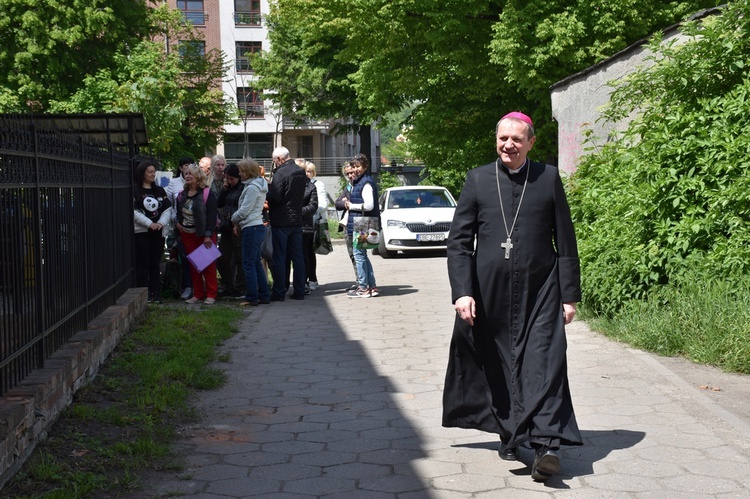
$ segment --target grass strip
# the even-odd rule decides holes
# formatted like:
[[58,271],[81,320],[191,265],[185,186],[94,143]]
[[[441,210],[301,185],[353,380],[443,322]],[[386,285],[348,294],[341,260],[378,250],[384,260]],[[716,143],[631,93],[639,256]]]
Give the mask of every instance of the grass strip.
[[632,301],[618,314],[612,318],[592,317],[586,315],[585,310],[582,317],[593,328],[609,337],[641,349],[665,356],[681,356],[701,364],[713,365],[729,372],[750,374],[750,289],[746,286],[739,286],[729,281],[707,278],[697,278],[681,285],[671,285],[653,293],[647,301]]
[[123,339],[94,380],[75,394],[73,403],[65,410],[51,430],[47,439],[41,442],[25,465],[4,488],[2,497],[55,499],[60,498],[116,497],[138,489],[141,473],[152,470],[181,469],[178,461],[170,450],[177,426],[199,419],[187,401],[194,391],[215,389],[225,383],[225,375],[214,363],[230,360],[226,355],[219,355],[216,349],[235,333],[243,312],[237,308],[220,305],[194,310],[175,303],[149,306],[144,319]]

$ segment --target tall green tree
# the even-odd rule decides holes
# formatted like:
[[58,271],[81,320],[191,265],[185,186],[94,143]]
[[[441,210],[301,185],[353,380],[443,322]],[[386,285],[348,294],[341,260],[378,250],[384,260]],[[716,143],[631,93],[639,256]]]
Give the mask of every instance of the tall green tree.
[[148,6],[145,0],[0,0],[0,111],[46,110],[51,100],[65,98],[79,89],[84,78],[99,69],[113,68],[115,64],[114,55],[125,46],[133,46],[149,33]]
[[129,47],[121,47],[114,55],[112,65],[82,79],[81,88],[72,95],[63,99],[50,101],[49,107],[52,112],[138,112],[143,113],[150,144],[147,150],[171,163],[184,155],[201,156],[218,143],[224,124],[236,120],[236,109],[224,96],[220,83],[228,68],[223,53],[214,50],[204,53],[200,39],[190,27],[184,23],[180,12],[163,5],[149,11],[148,22],[159,29],[150,38],[146,38]]
[[285,119],[301,122],[307,119],[329,119],[338,120],[339,124],[333,129],[333,133],[360,132],[363,149],[369,149],[369,126],[374,119],[372,112],[358,102],[357,93],[350,76],[357,68],[357,58],[352,59],[342,55],[353,18],[346,14],[352,5],[344,1],[312,2],[308,0],[279,0],[272,3],[270,11],[265,19],[269,29],[270,51],[255,55],[253,62],[253,67],[258,77],[254,85]]
[[702,0],[687,0],[664,3],[654,0],[616,2],[612,0],[525,0],[447,0],[439,3],[432,0],[278,0],[272,13],[271,52],[266,56],[275,65],[258,68],[261,85],[270,92],[276,91],[285,113],[301,113],[318,118],[353,116],[364,122],[372,122],[411,103],[417,104],[407,121],[413,128],[410,137],[415,154],[426,161],[429,179],[457,190],[467,169],[494,158],[494,127],[501,113],[521,108],[533,115],[540,131],[534,154],[538,159],[553,160],[557,154],[556,126],[551,122],[548,86],[613,54],[655,30],[678,21],[687,14],[717,2]]
[[[685,18],[700,9],[717,5],[717,0],[694,0],[665,2],[654,0],[565,0],[535,1],[507,0],[498,22],[493,25],[494,36],[490,46],[490,58],[503,67],[506,81],[521,88],[533,103],[531,110],[534,114],[538,135],[545,138],[556,137],[557,125],[551,119],[550,85],[615,54],[629,45]],[[556,142],[551,144],[544,141],[541,148],[549,159],[556,156]]]

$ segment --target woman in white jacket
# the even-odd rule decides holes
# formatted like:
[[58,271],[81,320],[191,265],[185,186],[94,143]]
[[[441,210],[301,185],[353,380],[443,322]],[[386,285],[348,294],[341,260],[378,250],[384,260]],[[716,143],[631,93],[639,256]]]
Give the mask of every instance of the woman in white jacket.
[[171,204],[163,188],[155,184],[156,167],[153,161],[147,160],[142,162],[136,167],[135,174],[134,207],[134,220],[136,263],[136,282],[138,287],[148,287],[148,301],[161,303],[160,288],[160,264],[164,245],[163,228],[169,224],[170,210]]
[[239,206],[231,218],[234,228],[235,234],[242,236],[242,262],[246,283],[245,300],[240,304],[253,306],[270,303],[270,292],[266,273],[261,263],[261,245],[265,237],[267,227],[263,224],[262,213],[268,190],[268,184],[262,175],[260,165],[253,159],[242,159],[237,164],[244,187],[239,200]]
[[[316,232],[318,231],[318,224],[322,223],[327,226],[328,221],[327,210],[328,205],[327,200],[327,194],[325,186],[323,182],[315,179],[316,173],[316,167],[314,163],[308,161],[305,165],[306,174],[317,190],[318,207],[313,220],[313,227]],[[318,288],[317,267],[317,260],[315,251],[310,252],[309,261],[309,268],[307,268],[307,272],[309,279],[309,286],[310,290],[314,290]]]

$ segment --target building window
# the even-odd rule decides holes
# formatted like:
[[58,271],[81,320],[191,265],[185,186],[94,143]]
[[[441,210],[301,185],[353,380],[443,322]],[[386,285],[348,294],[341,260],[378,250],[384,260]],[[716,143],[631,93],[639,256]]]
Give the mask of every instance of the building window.
[[205,41],[179,41],[178,50],[180,57],[182,61],[206,57],[205,56]]
[[237,92],[238,106],[241,116],[249,118],[264,118],[264,107],[262,99],[258,93],[251,88],[245,87],[238,87]]
[[195,25],[205,25],[207,17],[204,10],[204,0],[177,0],[177,8],[182,11],[186,21]]
[[240,26],[261,26],[261,0],[235,0],[234,4],[235,8],[234,19],[235,17],[235,25]]
[[[247,134],[224,134],[224,154],[227,159],[240,159],[244,157],[259,158],[271,158],[273,147],[273,134],[259,134],[249,133]],[[270,166],[266,171],[270,171]]]
[[262,42],[248,41],[242,41],[240,42],[236,42],[236,72],[252,72],[252,69],[249,56],[262,50]]

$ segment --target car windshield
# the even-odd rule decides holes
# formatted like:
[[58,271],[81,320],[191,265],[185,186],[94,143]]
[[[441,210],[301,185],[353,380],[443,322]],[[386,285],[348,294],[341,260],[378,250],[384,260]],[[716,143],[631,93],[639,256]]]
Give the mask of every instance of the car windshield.
[[435,207],[451,207],[455,206],[454,202],[444,189],[426,189],[424,190],[399,190],[391,192],[388,202],[388,208],[412,208]]

